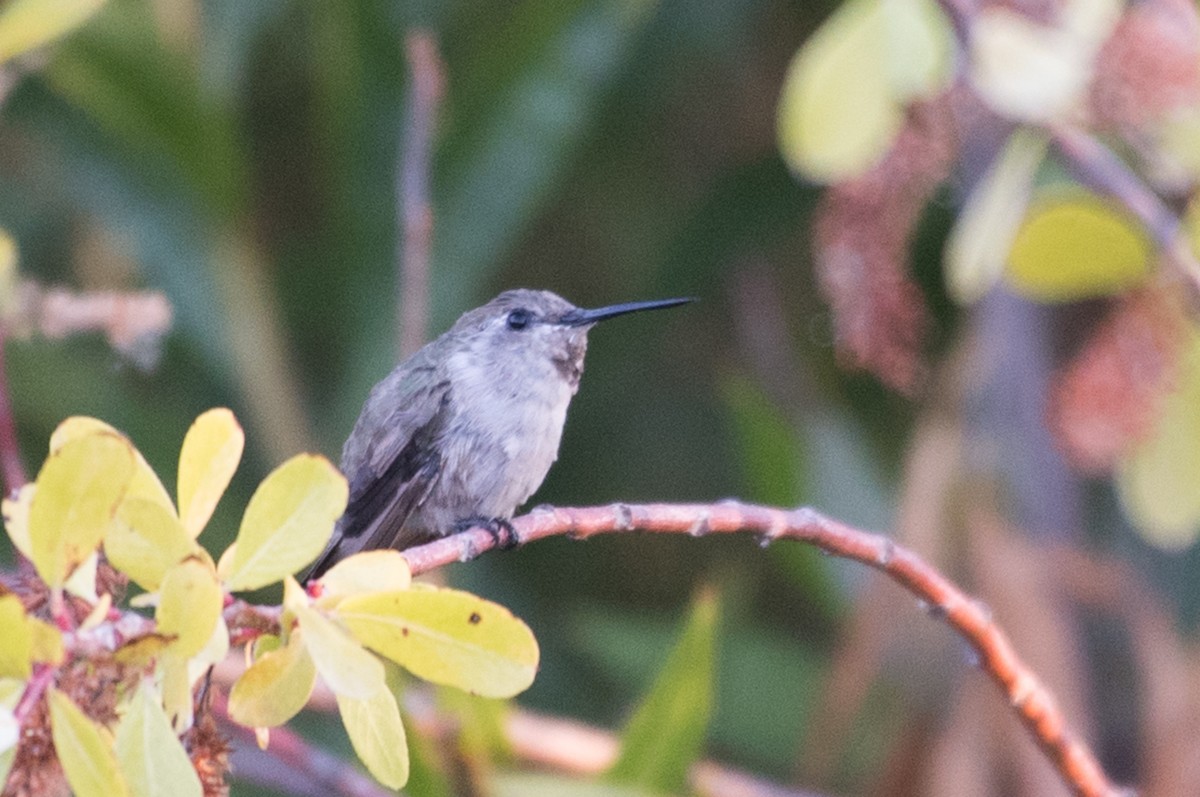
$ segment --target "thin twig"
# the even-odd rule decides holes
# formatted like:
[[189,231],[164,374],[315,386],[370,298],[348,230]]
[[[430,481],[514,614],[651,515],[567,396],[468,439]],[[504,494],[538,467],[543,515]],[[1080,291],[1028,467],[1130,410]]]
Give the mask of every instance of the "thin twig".
[[[759,534],[764,544],[783,538],[809,543],[830,554],[858,561],[880,570],[921,600],[932,616],[945,620],[976,652],[980,667],[1001,689],[1027,729],[1075,794],[1090,797],[1114,797],[1123,793],[1111,785],[1091,750],[1069,727],[1050,692],[1018,657],[1004,632],[993,622],[990,612],[917,555],[884,536],[855,529],[808,508],[785,510],[730,501],[711,505],[656,504],[640,505],[616,504],[603,507],[563,509],[543,506],[512,522],[517,542],[523,544],[555,535],[582,538],[601,533],[631,531],[693,534],[749,532]],[[477,527],[403,552],[415,575],[455,562],[467,561],[496,546],[496,535]]]
[[411,76],[406,130],[400,157],[402,165],[399,177],[397,202],[401,216],[402,238],[398,254],[399,278],[398,314],[399,318],[399,353],[402,360],[413,353],[425,342],[429,313],[429,279],[433,218],[429,197],[430,171],[433,135],[439,102],[443,91],[444,77],[436,43],[431,33],[417,29],[406,39],[406,52]]

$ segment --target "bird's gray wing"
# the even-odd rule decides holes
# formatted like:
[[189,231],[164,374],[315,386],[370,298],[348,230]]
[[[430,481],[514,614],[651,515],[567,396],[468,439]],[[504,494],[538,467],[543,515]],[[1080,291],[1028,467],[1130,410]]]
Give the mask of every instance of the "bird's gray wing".
[[442,462],[435,443],[448,417],[450,381],[440,378],[435,364],[422,362],[420,355],[394,371],[373,389],[344,448],[341,469],[349,482],[349,498],[346,512],[339,521],[329,544],[305,578],[317,578],[339,560],[358,552],[387,547],[408,547],[417,531],[404,529],[411,512],[425,500],[440,474]]

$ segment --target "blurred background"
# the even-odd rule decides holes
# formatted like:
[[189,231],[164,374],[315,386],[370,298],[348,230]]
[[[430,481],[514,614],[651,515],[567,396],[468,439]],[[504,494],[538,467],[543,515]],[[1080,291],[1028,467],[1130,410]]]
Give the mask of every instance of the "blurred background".
[[[633,316],[595,330],[556,466],[532,503],[746,500],[785,506],[807,503],[854,526],[890,532],[983,599],[1118,781],[1142,784],[1145,794],[1195,793],[1200,662],[1192,645],[1200,578],[1200,367],[1195,333],[1196,263],[1185,242],[1200,147],[1200,27],[1191,0],[959,3],[877,0],[506,0],[502,2],[396,2],[388,0],[112,0],[106,3],[9,0],[0,9],[5,96],[0,114],[0,224],[15,243],[20,280],[79,291],[161,291],[174,310],[170,332],[111,344],[101,333],[54,340],[33,322],[5,347],[11,395],[26,466],[36,473],[52,429],[69,414],[97,415],[126,432],[170,485],[182,436],[199,412],[229,405],[247,430],[247,457],[201,542],[217,553],[231,541],[252,488],[275,464],[303,449],[337,457],[369,388],[395,365],[402,307],[428,311],[427,338],[506,287],[547,287],[582,307],[687,294],[700,302],[668,313]],[[729,765],[823,794],[956,795],[1067,793],[959,640],[881,576],[796,545],[624,535],[578,542],[557,539],[450,568],[448,580],[509,607],[536,631],[544,657],[523,707],[618,729],[659,671],[696,590],[712,586],[721,599],[715,702],[705,753]],[[399,278],[402,151],[413,129],[406,37],[418,28],[435,40],[442,66],[429,181],[434,230],[427,292],[407,296]],[[342,755],[350,749],[337,724],[316,716],[297,727]],[[281,793],[237,779],[235,796]]]

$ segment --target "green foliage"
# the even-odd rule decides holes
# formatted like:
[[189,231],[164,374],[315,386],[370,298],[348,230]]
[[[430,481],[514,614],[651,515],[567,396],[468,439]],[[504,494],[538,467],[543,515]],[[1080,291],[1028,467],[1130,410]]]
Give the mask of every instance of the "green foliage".
[[656,678],[655,683],[634,714],[623,734],[620,756],[607,775],[613,781],[642,787],[653,793],[680,793],[685,789],[689,769],[701,752],[712,709],[719,605],[715,592],[705,591],[698,595],[678,640]]
[[[177,736],[192,724],[193,690],[202,673],[227,654],[231,637],[221,612],[229,592],[284,581],[279,636],[265,635],[254,646],[255,660],[232,687],[228,711],[234,720],[259,729],[284,724],[305,706],[319,676],[335,693],[349,740],[368,770],[388,788],[401,788],[409,776],[409,759],[398,704],[385,679],[385,666],[372,649],[398,661],[419,676],[489,695],[510,696],[530,685],[537,666],[537,646],[528,628],[500,606],[454,590],[412,589],[408,566],[397,552],[370,552],[341,562],[308,594],[289,574],[310,563],[324,547],[347,500],[346,480],[323,457],[296,455],[270,474],[250,499],[237,540],[222,554],[220,569],[192,538],[204,528],[238,465],[243,447],[241,427],[227,409],[202,414],[185,436],[179,471],[179,514],[146,462],[126,438],[95,418],[71,417],[52,437],[51,454],[32,488],[5,507],[6,529],[56,593],[85,574],[91,580],[78,589],[98,606],[84,625],[106,623],[111,597],[94,595],[95,552],[103,544],[115,569],[124,569],[151,593],[137,600],[155,606],[155,629],[115,651],[117,663],[158,673],[156,679],[143,679],[131,694],[119,696],[124,715],[114,741],[109,729],[89,718],[64,692],[50,692],[53,737],[71,787],[80,795],[160,795],[165,783],[198,795],[199,783]],[[0,679],[29,680],[35,661],[54,667],[89,653],[65,647],[59,630],[27,615],[16,595],[0,595],[0,634],[7,641],[0,655]]]

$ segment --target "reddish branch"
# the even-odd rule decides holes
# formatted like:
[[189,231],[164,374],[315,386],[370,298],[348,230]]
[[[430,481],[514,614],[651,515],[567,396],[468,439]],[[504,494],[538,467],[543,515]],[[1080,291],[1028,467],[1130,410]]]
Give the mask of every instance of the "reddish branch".
[[433,225],[433,217],[429,197],[429,180],[433,134],[439,102],[443,92],[444,78],[435,40],[428,32],[416,31],[407,36],[406,51],[411,75],[406,133],[402,151],[398,201],[401,215],[402,234],[400,258],[399,354],[403,359],[414,352],[424,344],[428,321],[429,267]]
[[[884,536],[855,529],[808,508],[785,510],[730,501],[710,505],[618,504],[602,507],[571,509],[541,507],[512,522],[519,545],[552,536],[583,538],[600,533],[632,531],[691,534],[748,532],[759,534],[764,545],[779,539],[792,539],[811,544],[830,554],[862,562],[885,573],[927,605],[932,616],[944,619],[977,652],[979,665],[1001,689],[1033,737],[1075,793],[1089,797],[1114,796],[1122,793],[1111,785],[1091,750],[1068,726],[1052,695],[1016,654],[1006,635],[993,621],[988,610],[912,552]],[[407,550],[404,555],[415,574],[474,558],[498,543],[489,531],[476,528]]]

